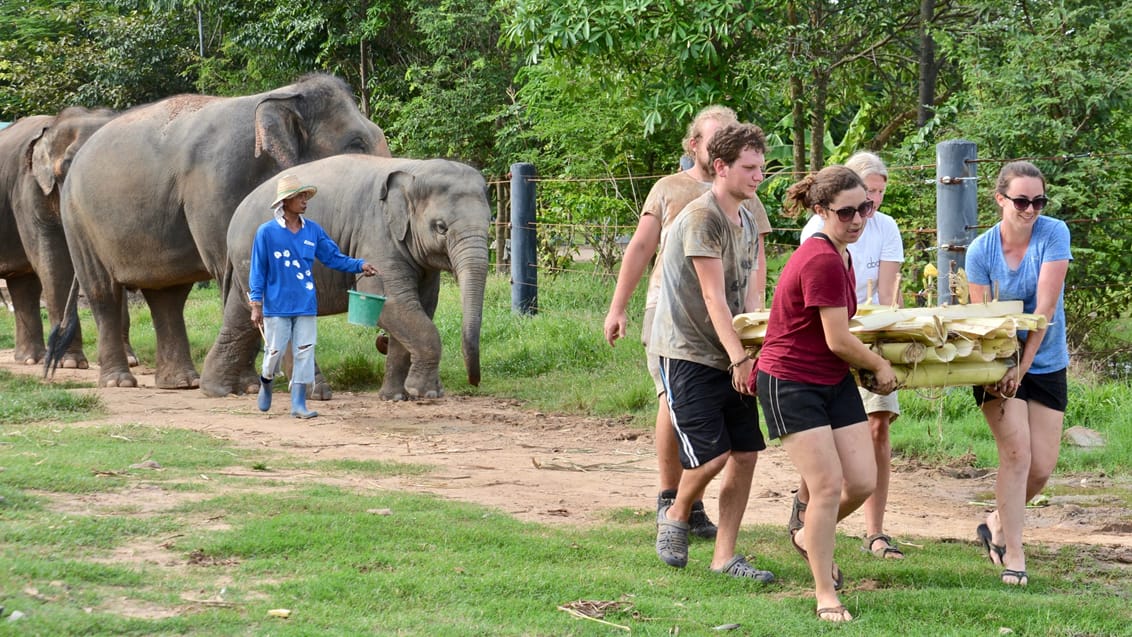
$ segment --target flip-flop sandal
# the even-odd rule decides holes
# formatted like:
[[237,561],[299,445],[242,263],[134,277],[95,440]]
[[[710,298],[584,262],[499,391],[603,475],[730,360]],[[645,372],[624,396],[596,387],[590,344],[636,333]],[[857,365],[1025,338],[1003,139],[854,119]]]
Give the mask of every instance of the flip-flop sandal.
[[[819,608],[816,611],[819,620],[832,623],[842,623],[852,621],[852,619],[846,619],[847,608],[843,605],[840,605],[835,607]],[[827,619],[825,615],[836,615],[839,619]]]
[[[993,544],[992,539],[992,534],[988,525],[984,523],[977,526],[977,536],[984,548],[991,563],[997,566],[1003,565],[1006,550],[1005,546]],[[991,554],[997,555],[999,561],[995,561]]]
[[[1026,587],[1028,584],[1028,576],[1025,570],[1004,569],[1001,573],[1000,578],[1003,584],[1010,586]],[[1015,582],[1009,582],[1005,580],[1009,577],[1014,578]]]
[[[834,589],[838,591],[842,589],[844,581],[844,576],[838,565],[834,562],[832,567],[832,571],[831,575],[834,581]],[[790,541],[795,550],[801,555],[808,565],[809,563],[808,556],[808,552],[797,543],[795,538],[796,532],[790,532]]]
[[[891,537],[882,533],[864,537],[863,550],[879,558],[898,559],[906,557],[901,550],[897,548]],[[884,546],[874,549],[873,546],[877,541],[882,541]]]

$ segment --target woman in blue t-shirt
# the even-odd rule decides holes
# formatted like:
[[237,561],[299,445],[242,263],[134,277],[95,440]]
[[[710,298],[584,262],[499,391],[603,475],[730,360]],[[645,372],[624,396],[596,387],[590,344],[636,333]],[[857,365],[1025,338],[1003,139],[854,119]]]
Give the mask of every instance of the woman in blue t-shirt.
[[1023,343],[1019,360],[994,386],[976,387],[974,393],[995,438],[1000,458],[996,482],[996,508],[976,530],[991,562],[1002,567],[1001,580],[1006,585],[1025,586],[1028,582],[1022,539],[1026,503],[1042,490],[1056,465],[1067,399],[1067,367],[1069,362],[1063,299],[1064,283],[1071,255],[1069,230],[1064,222],[1040,214],[1048,202],[1041,170],[1027,161],[1006,164],[999,173],[994,198],[1001,210],[1001,221],[974,241],[967,251],[966,262],[971,304],[990,300],[992,287],[997,288],[998,300],[1022,300],[1024,312],[1046,315],[1050,322],[1045,329],[1018,333]]

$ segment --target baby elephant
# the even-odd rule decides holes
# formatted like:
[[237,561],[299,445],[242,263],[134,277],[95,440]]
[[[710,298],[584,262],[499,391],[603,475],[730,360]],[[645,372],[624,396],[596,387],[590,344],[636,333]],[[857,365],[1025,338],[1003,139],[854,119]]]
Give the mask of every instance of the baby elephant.
[[[441,271],[451,272],[459,284],[462,300],[462,347],[469,384],[478,385],[480,378],[479,345],[483,300],[489,258],[488,237],[490,213],[483,176],[470,166],[446,160],[415,160],[344,154],[289,168],[287,172],[318,188],[318,197],[311,199],[305,216],[319,223],[343,251],[377,267],[379,275],[357,281],[357,290],[387,297],[378,323],[389,335],[385,380],[379,394],[385,400],[443,396],[439,373],[442,340],[432,319],[437,306]],[[276,178],[271,178],[247,196],[234,213],[228,232],[228,259],[224,281],[224,325],[206,357],[200,388],[210,396],[255,392],[260,384],[254,362],[261,344],[260,335],[251,322],[247,293],[252,241],[257,227],[270,218]],[[315,265],[314,273],[320,315],[346,312],[353,276]],[[330,398],[330,389],[317,377],[312,398]]]

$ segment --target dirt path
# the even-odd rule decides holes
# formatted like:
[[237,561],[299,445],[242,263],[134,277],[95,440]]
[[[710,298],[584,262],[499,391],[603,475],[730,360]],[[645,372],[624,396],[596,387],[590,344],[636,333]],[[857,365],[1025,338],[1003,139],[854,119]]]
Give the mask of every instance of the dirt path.
[[[436,466],[435,471],[419,476],[382,478],[366,481],[371,488],[414,491],[496,507],[520,519],[551,524],[592,524],[601,521],[608,510],[628,507],[651,519],[655,496],[655,460],[651,432],[630,428],[624,421],[538,413],[513,401],[476,397],[447,397],[439,400],[393,403],[380,401],[375,394],[339,392],[332,401],[313,404],[321,416],[308,422],[286,416],[287,395],[278,395],[270,416],[256,411],[253,397],[208,398],[200,392],[153,389],[152,370],[136,370],[141,388],[97,390],[110,413],[89,423],[137,423],[193,429],[245,446],[265,447],[311,459],[339,458],[409,462]],[[927,468],[896,459],[887,518],[888,531],[900,538],[944,538],[972,541],[983,507],[970,502],[992,498],[993,476],[965,467]],[[1028,511],[1026,541],[1051,544],[1084,543],[1113,546],[1132,559],[1132,528],[1120,498],[1097,493],[1098,489],[1132,490],[1132,480],[1119,483],[1099,475],[1056,475],[1053,482],[1070,493],[1053,497],[1049,506]],[[760,457],[745,524],[785,524],[796,473],[779,446],[773,446]],[[56,378],[96,382],[97,372],[93,370],[58,370]],[[39,371],[12,363],[12,350],[0,350],[0,366],[18,374]],[[842,524],[841,530],[861,535],[865,523],[859,511]],[[715,516],[717,490],[712,486],[706,497],[709,514]]]

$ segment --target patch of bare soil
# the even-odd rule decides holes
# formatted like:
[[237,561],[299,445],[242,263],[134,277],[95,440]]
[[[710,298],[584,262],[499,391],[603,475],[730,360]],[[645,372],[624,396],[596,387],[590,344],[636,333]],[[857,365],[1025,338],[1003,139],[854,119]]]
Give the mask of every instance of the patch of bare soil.
[[[244,446],[266,447],[307,459],[377,460],[430,465],[435,470],[422,474],[356,480],[354,488],[421,492],[491,506],[523,520],[552,524],[590,525],[605,521],[611,510],[629,508],[651,520],[655,505],[656,467],[652,432],[631,428],[625,420],[539,413],[507,399],[456,396],[413,402],[384,402],[371,393],[338,392],[332,401],[313,403],[321,416],[308,422],[289,417],[287,395],[278,393],[273,410],[265,415],[256,410],[254,396],[210,398],[199,392],[155,389],[151,370],[135,369],[140,388],[83,390],[98,392],[110,414],[79,424],[136,423],[192,429]],[[994,473],[972,468],[968,459],[958,459],[949,466],[936,467],[895,459],[885,527],[897,538],[929,538],[975,542],[975,529],[993,497]],[[1132,488],[1132,483],[1095,475],[1055,475],[1052,483],[1061,486],[1047,506],[1027,510],[1026,543],[1100,545],[1113,562],[1132,562],[1132,524],[1119,496]],[[781,447],[773,446],[761,455],[744,523],[786,525],[797,475]],[[161,493],[140,489],[127,494],[132,507],[163,506]],[[60,370],[55,378],[96,382],[97,370]],[[0,351],[0,366],[19,374],[42,371],[13,363],[11,350]],[[860,511],[842,523],[841,531],[861,535],[865,527]],[[717,490],[711,486],[706,497],[709,514],[715,517]],[[84,496],[75,495],[67,508],[82,509]],[[311,479],[307,473],[283,479]]]

